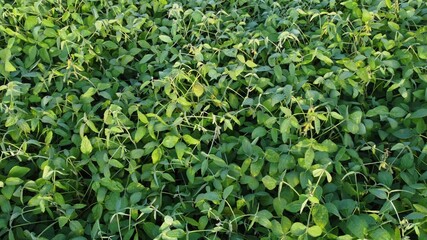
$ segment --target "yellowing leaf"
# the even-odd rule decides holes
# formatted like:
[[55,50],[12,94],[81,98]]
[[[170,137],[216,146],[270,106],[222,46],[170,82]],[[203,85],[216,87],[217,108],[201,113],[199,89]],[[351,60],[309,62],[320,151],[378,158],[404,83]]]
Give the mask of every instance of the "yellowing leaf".
[[362,12],[362,21],[366,23],[371,21],[373,18],[373,14],[365,9],[363,9]]
[[170,135],[168,136],[167,136],[163,139],[162,144],[164,146],[168,148],[170,148],[174,147],[179,140],[179,137],[171,135]]
[[38,20],[37,16],[28,16],[25,22],[24,27],[26,30],[30,30],[38,24]]
[[185,107],[188,107],[192,105],[187,99],[184,99],[186,98],[182,96],[178,98],[177,101],[178,103]]
[[196,145],[200,143],[200,141],[187,134],[183,136],[184,141],[188,144],[192,145]]
[[5,71],[8,72],[16,71],[16,69],[13,65],[13,64],[8,61],[6,61],[5,64]]
[[319,237],[322,233],[322,229],[318,226],[313,226],[309,228],[308,229],[307,231],[310,236],[315,237]]
[[80,149],[83,154],[90,154],[92,152],[93,148],[90,141],[87,136],[84,136],[81,143]]
[[139,121],[140,121],[145,124],[148,124],[149,121],[148,120],[146,116],[147,115],[145,115],[139,111],[137,111],[137,113]]
[[245,59],[243,55],[239,54],[238,53],[237,58],[240,62],[245,63]]
[[368,83],[370,78],[369,75],[368,70],[365,68],[361,68],[356,71],[357,76],[359,76],[362,81],[367,83],[367,81]]
[[317,52],[316,57],[320,60],[328,65],[334,64],[333,63],[333,62],[330,58],[319,52]]
[[161,149],[160,148],[156,148],[152,153],[151,155],[153,164],[154,164],[160,161],[161,158],[163,154]]
[[389,27],[389,28],[395,31],[399,31],[400,30],[400,26],[394,22],[389,22],[387,23]]
[[248,67],[253,68],[257,67],[257,64],[252,61],[253,60],[249,60],[244,63],[248,66]]
[[262,178],[262,181],[264,185],[268,190],[272,190],[276,187],[277,181],[277,180],[272,177],[268,175],[267,175]]
[[197,82],[193,85],[192,89],[193,93],[198,97],[202,96],[204,92],[204,88],[203,85]]
[[318,226],[322,228],[325,228],[329,222],[329,215],[328,211],[326,207],[320,204],[315,204],[312,210],[312,214],[314,223]]

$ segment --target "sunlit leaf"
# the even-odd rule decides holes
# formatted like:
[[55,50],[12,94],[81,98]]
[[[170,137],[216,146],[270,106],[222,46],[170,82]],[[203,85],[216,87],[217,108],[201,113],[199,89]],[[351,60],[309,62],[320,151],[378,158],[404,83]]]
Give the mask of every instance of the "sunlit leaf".
[[84,136],[82,139],[80,149],[83,154],[90,154],[92,152],[93,148],[91,143],[87,136]]

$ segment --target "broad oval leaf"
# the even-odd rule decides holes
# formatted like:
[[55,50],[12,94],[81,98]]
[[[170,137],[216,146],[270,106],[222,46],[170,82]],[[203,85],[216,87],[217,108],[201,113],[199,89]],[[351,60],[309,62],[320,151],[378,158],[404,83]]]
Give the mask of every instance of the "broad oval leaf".
[[171,38],[169,36],[165,35],[159,35],[159,39],[163,41],[164,42],[168,43],[172,43],[173,42]]
[[169,135],[165,137],[162,142],[162,145],[168,148],[172,148],[176,145],[179,140],[179,137],[173,135]]
[[82,140],[81,144],[80,149],[83,154],[90,154],[92,152],[93,148],[91,143],[87,136],[84,136],[82,139]]

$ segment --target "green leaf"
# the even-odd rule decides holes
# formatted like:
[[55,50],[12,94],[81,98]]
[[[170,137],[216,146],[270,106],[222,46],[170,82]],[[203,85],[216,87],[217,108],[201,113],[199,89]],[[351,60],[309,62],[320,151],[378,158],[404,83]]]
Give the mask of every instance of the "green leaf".
[[229,185],[231,186],[226,187],[223,192],[223,199],[227,199],[227,198],[231,193],[233,190],[234,186],[233,185]]
[[336,112],[331,112],[331,116],[336,119],[339,120],[345,119],[344,118],[344,117]]
[[100,184],[105,187],[109,190],[113,192],[122,192],[124,189],[123,185],[119,182],[108,178],[103,178],[100,180]]
[[75,12],[71,14],[71,17],[78,23],[82,25],[84,25],[84,22],[80,14],[76,12]]
[[347,0],[349,1],[342,2],[341,5],[343,5],[347,8],[352,10],[358,7],[358,6],[357,2],[356,2],[352,0]]
[[236,80],[237,80],[237,77],[243,72],[244,68],[243,66],[239,66],[237,67],[233,70],[228,70],[228,75],[229,75],[231,79]]
[[90,87],[85,93],[80,96],[81,99],[88,98],[92,97],[96,92],[96,89],[94,87]]
[[146,135],[147,131],[146,127],[140,126],[142,127],[138,127],[135,133],[134,141],[137,143]]
[[147,234],[150,239],[155,239],[159,234],[159,226],[158,226],[151,222],[147,221],[146,221],[142,223],[143,229],[146,234]]
[[256,190],[259,186],[259,181],[255,178],[251,176],[243,176],[241,179],[241,183],[243,184],[247,184],[251,190]]
[[296,222],[292,224],[291,229],[291,233],[295,236],[299,236],[303,235],[306,231],[306,226],[303,224],[299,222]]
[[27,167],[15,166],[9,170],[8,177],[15,177],[19,178],[22,177],[27,174],[30,170],[31,169]]
[[159,35],[159,39],[164,42],[169,43],[173,43],[172,39],[168,36],[166,35]]
[[91,153],[93,149],[90,141],[87,136],[84,136],[81,143],[80,149],[83,154],[89,154]]
[[144,150],[142,149],[133,149],[130,153],[130,157],[133,159],[140,159],[144,154]]
[[115,42],[111,41],[104,41],[103,44],[107,49],[113,50],[118,48],[118,46]]
[[386,50],[389,50],[395,47],[396,43],[394,40],[390,40],[382,39],[382,43],[383,43]]
[[393,107],[390,111],[390,116],[394,118],[400,118],[404,117],[407,113],[405,110],[399,107]]
[[197,23],[200,23],[201,22],[203,18],[203,14],[200,11],[196,10],[197,11],[193,11],[191,15],[192,19]]
[[387,199],[388,197],[388,195],[385,189],[381,189],[381,188],[379,189],[369,189],[369,192],[376,196],[377,198],[382,199]]
[[260,126],[260,127],[255,128],[252,132],[252,139],[254,139],[258,137],[260,138],[264,137],[267,133],[267,130],[263,127]]
[[48,19],[43,19],[42,21],[42,25],[49,28],[54,28],[55,26],[55,25],[52,20]]
[[36,16],[28,16],[26,20],[25,21],[24,26],[25,30],[32,30],[38,23],[38,17]]
[[[388,231],[383,228],[378,228],[371,232],[370,233],[371,239],[380,240],[386,240],[393,239],[389,233]],[[406,216],[405,218],[407,219]],[[400,238],[400,235],[399,236]]]
[[182,159],[184,154],[187,147],[187,145],[186,144],[182,142],[178,142],[175,146],[175,150],[178,158],[180,160]]
[[185,231],[181,229],[173,229],[175,230],[171,230],[167,232],[166,231],[166,236],[172,238],[177,238],[175,239],[181,238],[185,236]]
[[282,216],[283,214],[283,212],[286,206],[286,202],[287,203],[285,199],[277,197],[273,199],[273,207],[277,215]]
[[179,140],[179,137],[171,135],[169,135],[165,137],[162,142],[162,145],[168,148],[172,148],[176,145]]
[[364,239],[365,234],[367,230],[368,225],[365,220],[361,217],[357,215],[352,215],[347,222],[347,228],[352,234],[361,239]]
[[262,226],[268,229],[270,229],[272,227],[272,223],[271,222],[268,218],[264,217],[260,216],[262,217],[258,217],[256,218],[256,222],[257,222]]
[[8,186],[13,186],[18,185],[24,182],[25,181],[20,178],[16,177],[8,177],[7,179],[6,177],[5,184]]
[[411,113],[410,117],[411,119],[418,118],[423,118],[427,116],[427,110],[426,108],[423,108],[419,109],[416,111],[412,113]]
[[133,56],[129,55],[124,55],[121,57],[121,61],[120,62],[122,66],[125,66],[129,64],[127,63],[130,63],[134,58]]
[[96,219],[100,219],[102,216],[103,208],[102,204],[98,203],[92,208],[92,210],[93,218]]
[[276,187],[277,181],[277,180],[268,175],[267,175],[262,178],[262,181],[264,185],[268,190],[272,190]]
[[392,187],[391,186],[393,182],[393,176],[390,172],[386,171],[382,171],[378,173],[378,179],[379,183],[381,183],[388,187]]
[[83,235],[84,231],[83,227],[79,221],[72,220],[74,221],[70,221],[69,226],[71,231],[76,234],[79,235]]
[[267,149],[265,152],[265,157],[267,161],[274,163],[278,163],[280,161],[280,157],[279,152],[278,154],[275,150],[271,149]]
[[419,58],[423,59],[427,59],[427,45],[421,45],[423,46],[418,46],[417,49]]
[[221,200],[220,195],[216,192],[206,192],[208,193],[203,193],[198,195],[195,201],[195,202],[204,201],[212,201],[212,202]]
[[427,207],[420,204],[413,204],[413,206],[417,211],[422,213],[427,214]]
[[161,173],[162,177],[170,182],[175,182],[175,178],[171,175],[167,173],[162,173],[162,175]]
[[68,222],[69,220],[69,218],[64,216],[60,216],[59,218],[58,216],[58,223],[61,230]]
[[388,115],[389,111],[387,107],[388,106],[384,106],[383,105],[379,106],[374,108],[375,109],[370,109],[370,110],[366,112],[366,117],[371,117],[379,115]]
[[250,172],[253,177],[255,177],[259,175],[264,166],[264,159],[259,159],[251,163],[250,168]]
[[271,228],[272,224],[270,220],[273,216],[273,215],[270,211],[266,210],[262,210],[257,213],[256,212],[256,216],[255,221],[259,223],[261,225],[266,228]]
[[401,129],[399,129],[392,132],[393,136],[394,136],[400,139],[408,139],[414,136],[415,134],[413,129],[403,128]]
[[283,228],[281,223],[276,220],[272,220],[271,222],[272,224],[271,229],[272,233],[276,236],[280,236],[284,234]]

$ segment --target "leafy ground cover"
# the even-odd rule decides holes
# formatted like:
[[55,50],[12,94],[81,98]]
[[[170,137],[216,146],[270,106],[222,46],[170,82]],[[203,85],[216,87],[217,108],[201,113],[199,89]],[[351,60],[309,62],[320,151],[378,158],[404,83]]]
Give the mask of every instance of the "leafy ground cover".
[[228,1],[104,0],[62,1],[0,0],[0,238],[5,239],[363,239],[427,239],[427,150],[426,144],[427,91],[427,4],[424,0],[270,1],[232,0]]

